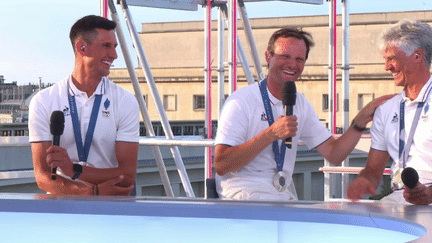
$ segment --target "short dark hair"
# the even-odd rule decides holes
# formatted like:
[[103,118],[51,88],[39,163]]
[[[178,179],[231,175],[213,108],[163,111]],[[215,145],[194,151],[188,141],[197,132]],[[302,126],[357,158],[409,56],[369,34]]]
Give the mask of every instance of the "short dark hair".
[[278,38],[282,37],[286,38],[291,37],[296,38],[305,42],[306,46],[306,55],[305,59],[307,60],[309,54],[310,48],[314,46],[314,42],[310,33],[308,32],[303,31],[299,28],[291,28],[287,27],[279,30],[273,33],[273,34],[270,38],[267,49],[267,50],[272,56],[274,53],[275,43]]
[[91,44],[93,40],[97,35],[96,29],[99,28],[107,30],[114,30],[116,27],[116,23],[103,17],[95,15],[89,15],[82,18],[75,22],[75,23],[71,28],[70,33],[70,37],[71,43],[73,47],[74,52],[76,52],[75,42],[79,39],[83,39],[86,43]]

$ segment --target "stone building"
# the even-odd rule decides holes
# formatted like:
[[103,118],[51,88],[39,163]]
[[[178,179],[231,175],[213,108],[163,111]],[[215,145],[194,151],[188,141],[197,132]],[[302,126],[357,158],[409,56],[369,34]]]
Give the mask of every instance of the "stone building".
[[[205,90],[204,83],[204,21],[194,21],[193,22],[143,23],[139,36],[169,120],[180,130],[176,133],[199,133],[195,126],[203,127],[204,113],[203,99]],[[402,12],[359,14],[350,14],[350,68],[349,93],[350,91],[349,114],[351,120],[361,108],[374,98],[387,94],[401,92],[401,87],[395,87],[391,74],[384,70],[384,61],[376,45],[376,40],[382,29],[402,19],[407,18],[417,19],[432,24],[432,11],[414,11],[410,12]],[[286,17],[250,19],[251,26],[263,69],[266,69],[264,54],[270,35],[276,30],[285,26],[291,26],[300,27],[312,34],[315,44],[311,51],[301,78],[297,83],[297,91],[304,94],[314,107],[319,117],[325,125],[329,123],[328,92],[328,48],[329,38],[328,15],[318,16]],[[141,68],[137,68],[141,89],[144,95],[152,121],[160,121]],[[133,90],[127,69],[112,69],[109,78],[133,94]],[[216,122],[218,117],[217,100],[217,72],[213,72],[212,93],[212,119]],[[217,49],[217,23],[213,20],[212,35],[212,56],[215,60],[211,69],[216,69]],[[337,32],[337,65],[341,66],[341,16],[337,16],[338,27]],[[249,63],[252,63],[240,21],[238,22],[239,36]],[[238,66],[238,88],[247,85],[242,69]],[[341,69],[337,70],[337,95],[341,97]],[[341,112],[337,112],[336,126],[341,127]],[[225,94],[228,95],[228,75],[226,71]],[[342,111],[342,102],[338,101],[337,111]]]

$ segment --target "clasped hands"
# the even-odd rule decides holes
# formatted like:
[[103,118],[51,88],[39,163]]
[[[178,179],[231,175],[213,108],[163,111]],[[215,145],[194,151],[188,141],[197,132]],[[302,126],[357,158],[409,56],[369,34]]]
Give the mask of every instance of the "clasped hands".
[[[73,164],[67,152],[64,148],[58,146],[52,145],[47,150],[47,155],[46,159],[47,165],[51,168],[60,168],[62,173],[68,178],[72,178],[75,173],[73,170]],[[119,183],[123,182],[124,176],[120,175],[115,177],[99,183],[91,183],[82,179],[80,184],[85,185],[89,187],[97,187],[97,195],[130,195],[133,189],[133,185],[126,187],[120,186]]]

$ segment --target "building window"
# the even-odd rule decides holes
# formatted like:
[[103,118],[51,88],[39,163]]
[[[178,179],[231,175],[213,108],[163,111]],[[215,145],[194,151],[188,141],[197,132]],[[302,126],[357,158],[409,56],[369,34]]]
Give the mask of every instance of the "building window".
[[[147,108],[148,106],[148,95],[143,95],[144,102],[146,106]],[[138,100],[138,99],[137,98],[137,100]]]
[[156,132],[157,136],[165,136],[165,133],[162,126],[157,126],[157,132],[158,130],[157,134]]
[[176,95],[164,95],[163,98],[163,103],[165,111],[176,111]]
[[370,102],[374,99],[374,93],[367,93],[365,94],[358,94],[358,110],[360,110]]
[[148,106],[148,95],[143,95],[144,102],[146,106],[147,108]]
[[196,110],[201,110],[205,109],[205,96],[203,95],[193,95],[193,109]]
[[183,135],[193,135],[193,128],[195,127],[191,126],[184,126],[183,129]]
[[329,95],[327,94],[323,94],[322,97],[322,110],[324,111],[328,111],[329,107],[329,98],[328,100]]
[[[322,110],[325,111],[329,111],[330,105],[329,95],[327,94],[323,94],[322,97]],[[339,111],[339,94],[337,94],[336,99],[336,111]]]
[[144,127],[140,127],[140,136],[146,136],[147,135],[146,132],[146,128]]
[[195,127],[195,134],[193,135],[205,135],[203,134],[204,132],[204,126],[200,125],[199,125]]
[[174,136],[181,136],[182,134],[182,127],[180,126],[172,126],[171,129],[173,133]]

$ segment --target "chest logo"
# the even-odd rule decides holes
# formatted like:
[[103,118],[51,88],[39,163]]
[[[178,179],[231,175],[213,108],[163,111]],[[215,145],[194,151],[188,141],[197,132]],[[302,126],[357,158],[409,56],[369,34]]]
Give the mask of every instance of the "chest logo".
[[263,121],[267,121],[268,120],[264,111],[261,115],[261,120]]
[[110,101],[107,99],[109,98],[107,98],[104,103],[104,110],[102,110],[102,115],[105,119],[106,118],[110,117],[110,111],[108,109],[110,106]]
[[70,112],[69,107],[64,106],[66,107],[63,109],[63,112],[64,116],[69,116],[70,114]]
[[396,112],[395,113],[391,121],[391,123],[397,123],[398,121],[398,116]]

